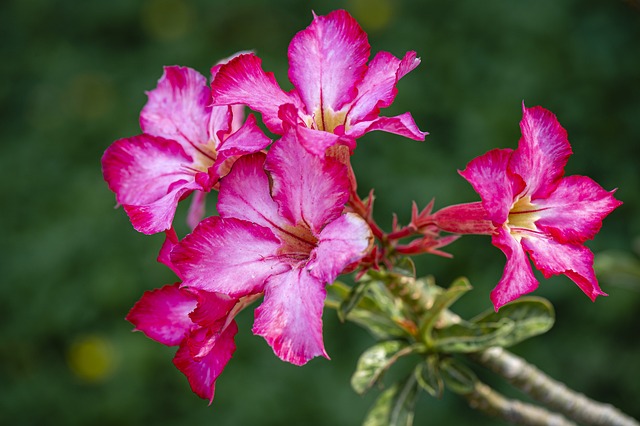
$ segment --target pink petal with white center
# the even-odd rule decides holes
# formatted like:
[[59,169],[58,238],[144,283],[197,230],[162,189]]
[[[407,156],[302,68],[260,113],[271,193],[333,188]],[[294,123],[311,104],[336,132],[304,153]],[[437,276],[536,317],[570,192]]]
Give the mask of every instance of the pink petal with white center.
[[283,130],[281,121],[278,117],[278,108],[283,104],[296,102],[295,98],[284,92],[279,86],[271,72],[265,73],[261,66],[261,59],[253,54],[243,54],[233,59],[220,68],[211,86],[214,105],[227,105],[244,104],[261,113],[266,126],[274,133],[282,134]]
[[161,288],[145,292],[142,297],[133,307],[125,318],[134,325],[136,331],[141,331],[150,338],[168,346],[178,345],[195,326],[188,314],[195,309],[197,303],[196,296],[185,290],[179,288],[179,283],[168,285]]
[[490,296],[496,311],[505,304],[512,301],[525,294],[532,292],[538,287],[538,283],[532,271],[530,263],[524,250],[520,242],[515,239],[505,228],[500,228],[496,234],[492,237],[492,243],[501,250],[506,255],[507,260],[503,274],[498,284],[492,291]]
[[567,132],[562,128],[555,115],[542,107],[525,108],[523,103],[523,118],[520,124],[522,135],[518,147],[513,153],[509,166],[510,170],[522,177],[527,186],[527,191],[533,200],[540,198],[544,198],[553,190],[564,173],[564,168],[569,157],[572,153],[567,137]]
[[326,150],[331,147],[339,144],[347,146],[351,152],[356,146],[356,142],[355,138],[342,136],[336,134],[318,130],[311,129],[304,127],[299,127],[295,129],[299,143],[310,153],[321,158],[325,155]]
[[326,292],[324,284],[312,276],[304,269],[293,269],[286,273],[271,277],[265,288],[264,302],[256,309],[253,330],[254,334],[263,336],[274,350],[275,354],[283,360],[298,365],[303,365],[315,356],[323,356],[328,358],[324,348],[322,333],[322,314]]
[[357,123],[361,121],[369,121],[377,117],[381,108],[385,108],[391,105],[397,93],[396,85],[401,73],[405,74],[415,68],[420,62],[415,52],[408,52],[402,60],[387,52],[379,52],[370,63],[367,71],[362,82],[358,85],[358,94],[351,107],[348,116],[351,123]]
[[252,155],[244,156],[236,161],[230,173],[221,181],[217,207],[221,217],[241,219],[271,229],[276,227],[280,228],[287,225],[294,225],[280,216],[276,202],[271,198],[269,180],[264,168],[265,154],[259,153]]
[[215,382],[228,362],[231,358],[236,348],[234,338],[238,328],[233,321],[217,339],[215,344],[206,356],[198,360],[193,358],[187,340],[182,343],[175,356],[173,361],[175,366],[186,376],[190,384],[192,391],[202,398],[208,400],[210,404],[214,398],[215,388]]
[[265,280],[272,275],[280,273],[289,268],[277,260],[277,252],[280,247],[280,240],[268,229],[253,223],[233,218],[223,218],[215,216],[207,218],[200,223],[193,232],[185,237],[172,251],[171,260],[183,278],[183,285],[201,290],[222,293],[235,297],[262,292]]
[[352,213],[346,213],[328,224],[319,234],[317,246],[311,254],[311,260],[307,265],[307,269],[311,275],[315,277],[323,283],[332,283],[335,279],[347,266],[359,261],[366,255],[373,242],[373,236],[368,225],[359,215]]
[[143,131],[148,134],[178,141],[190,155],[195,156],[197,151],[208,151],[204,146],[209,142],[208,126],[211,110],[211,95],[207,83],[206,78],[194,70],[187,67],[169,66],[164,68],[164,74],[158,82],[157,88],[148,92],[148,102],[142,110],[140,116],[140,124]]
[[280,215],[290,220],[293,225],[305,224],[316,236],[326,224],[340,215],[349,197],[349,182],[346,166],[330,156],[325,158],[310,154],[300,143],[296,136],[296,132],[292,129],[271,147],[265,163],[265,168],[271,175],[273,183],[272,188],[273,199],[278,203]]
[[393,117],[379,117],[371,121],[363,121],[349,127],[346,132],[346,135],[356,139],[368,132],[378,130],[400,135],[415,140],[423,141],[428,133],[424,132],[419,129],[410,113],[406,113]]
[[590,178],[582,176],[570,176],[562,179],[557,187],[547,198],[535,200],[535,206],[541,210],[537,213],[541,218],[536,221],[536,226],[553,236],[558,242],[579,244],[594,237],[601,227],[604,218],[622,203],[614,198],[611,192],[605,190]]
[[229,171],[224,168],[229,166],[229,160],[240,156],[258,152],[266,148],[271,142],[258,126],[254,115],[249,115],[244,125],[234,133],[224,140],[218,148],[218,156],[213,168],[217,171],[219,176],[223,176]]
[[143,134],[135,137],[116,140],[105,152],[102,159],[103,175],[111,190],[116,193],[116,200],[123,205],[130,217],[135,229],[146,234],[160,232],[170,228],[178,201],[190,191],[202,188],[196,181],[198,171],[194,169],[192,159],[177,142]]
[[593,268],[594,255],[587,247],[581,245],[567,244],[563,244],[556,241],[551,238],[542,237],[538,238],[523,238],[522,244],[529,253],[537,269],[541,271],[546,278],[555,275],[564,274],[577,284],[580,289],[593,301],[600,295],[606,295],[599,287]]
[[338,111],[347,103],[353,100],[357,93],[357,85],[362,79],[366,70],[366,63],[369,57],[370,49],[366,34],[352,17],[345,10],[337,10],[325,16],[315,16],[310,26],[296,34],[289,45],[288,55],[290,64],[289,78],[297,90],[309,114],[323,113],[325,109],[330,108],[334,111]]
[[464,171],[459,172],[473,187],[482,199],[482,204],[487,213],[487,218],[497,225],[501,225],[507,221],[508,215],[516,196],[524,189],[524,182],[517,176],[510,175],[507,171],[507,166],[512,153],[512,149],[494,149],[470,161]]

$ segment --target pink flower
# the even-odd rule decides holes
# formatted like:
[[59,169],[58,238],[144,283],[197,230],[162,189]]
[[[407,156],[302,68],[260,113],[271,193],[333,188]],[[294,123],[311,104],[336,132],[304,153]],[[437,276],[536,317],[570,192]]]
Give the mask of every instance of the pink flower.
[[[194,70],[186,67],[171,66],[164,68],[164,73],[156,88],[148,93],[148,101],[140,115],[140,124],[144,134],[115,141],[105,152],[102,159],[103,175],[110,188],[116,195],[117,202],[123,206],[135,229],[148,235],[170,229],[178,202],[195,191],[188,219],[189,224],[193,227],[204,215],[204,195],[212,189],[220,177],[227,173],[234,159],[243,154],[256,152],[267,146],[270,142],[259,129],[253,116],[249,116],[245,124],[241,127],[243,115],[241,109],[225,107],[212,107],[211,95],[205,77]],[[212,69],[212,77],[218,71],[219,65]]]
[[226,294],[235,299],[264,293],[263,303],[256,310],[253,332],[264,337],[281,359],[300,366],[319,354],[326,357],[322,336],[322,315],[326,284],[332,282],[345,268],[362,259],[369,249],[372,237],[370,229],[362,218],[352,213],[341,214],[349,196],[346,166],[334,159],[311,155],[300,145],[295,132],[289,132],[273,145],[267,156],[259,153],[240,158],[226,177],[221,180],[218,207],[220,216],[205,219],[172,250],[171,260],[183,278],[183,285],[194,289]]
[[622,203],[588,177],[580,176],[563,177],[565,165],[572,152],[565,131],[551,112],[541,107],[525,108],[523,104],[523,118],[520,124],[522,135],[517,149],[495,149],[471,161],[461,175],[469,181],[483,202],[448,207],[433,215],[440,229],[452,232],[492,234],[492,243],[502,250],[507,258],[504,274],[491,295],[496,310],[505,304],[536,289],[538,284],[525,253],[529,255],[534,264],[546,278],[559,274],[567,275],[593,302],[598,295],[606,295],[599,287],[593,268],[593,253],[583,245],[585,241],[592,239],[600,229],[604,218]]
[[253,54],[240,55],[222,66],[212,84],[213,97],[216,105],[244,104],[260,112],[267,127],[276,134],[283,134],[289,125],[298,126],[302,143],[313,153],[323,154],[325,149],[339,142],[355,149],[355,139],[371,130],[382,130],[423,141],[426,133],[419,130],[409,112],[393,117],[379,117],[380,109],[390,106],[395,98],[397,81],[421,63],[413,51],[407,53],[401,60],[386,52],[379,52],[367,66],[370,50],[366,34],[346,11],[338,10],[324,16],[315,16],[310,26],[296,35],[289,45],[289,77],[295,89],[287,93],[280,88],[272,73],[265,73],[261,66],[261,60]]
[[233,318],[244,306],[253,300],[237,300],[224,295],[202,291],[197,291],[179,288],[179,282],[151,291],[147,291],[131,310],[125,319],[135,325],[135,330],[141,331],[150,338],[168,346],[180,345],[173,361],[175,365],[187,378],[194,393],[204,399],[213,400],[216,380],[235,351],[234,337],[237,332],[237,326]]

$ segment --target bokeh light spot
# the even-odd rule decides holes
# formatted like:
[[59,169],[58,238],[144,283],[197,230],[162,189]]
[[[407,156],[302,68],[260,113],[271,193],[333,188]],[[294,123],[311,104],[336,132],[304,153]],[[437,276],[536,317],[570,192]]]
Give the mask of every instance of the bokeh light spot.
[[387,26],[391,20],[394,10],[392,0],[349,0],[349,9],[355,18],[362,26],[367,31],[373,31],[380,30]]
[[68,363],[69,367],[74,374],[81,379],[92,383],[102,382],[112,374],[115,368],[115,359],[113,350],[110,344],[105,338],[94,335],[90,335],[75,339],[71,344],[68,351]]

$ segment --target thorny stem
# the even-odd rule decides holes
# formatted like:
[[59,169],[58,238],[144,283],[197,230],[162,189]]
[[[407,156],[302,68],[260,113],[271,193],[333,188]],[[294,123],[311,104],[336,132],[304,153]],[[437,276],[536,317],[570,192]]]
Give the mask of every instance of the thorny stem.
[[639,422],[623,413],[611,405],[598,402],[590,399],[583,395],[568,388],[562,383],[551,378],[535,367],[531,365],[521,358],[499,347],[493,347],[471,356],[473,360],[486,367],[504,378],[512,385],[547,406],[582,424],[590,426],[640,426]]

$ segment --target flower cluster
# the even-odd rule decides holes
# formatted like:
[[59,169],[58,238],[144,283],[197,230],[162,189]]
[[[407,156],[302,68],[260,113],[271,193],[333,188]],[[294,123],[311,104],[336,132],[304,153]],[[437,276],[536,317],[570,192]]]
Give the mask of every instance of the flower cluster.
[[[102,163],[104,177],[137,230],[148,235],[163,232],[167,235],[158,260],[174,270],[180,281],[145,293],[126,317],[136,328],[161,344],[179,346],[173,364],[186,375],[195,394],[212,401],[216,380],[235,350],[236,314],[258,301],[252,332],[263,337],[280,359],[300,366],[316,356],[327,356],[322,337],[322,314],[327,287],[342,273],[393,266],[402,256],[428,253],[448,256],[439,249],[466,233],[486,233],[508,257],[505,275],[491,295],[496,308],[537,286],[524,252],[530,253],[535,264],[546,275],[565,273],[593,299],[601,293],[593,273],[591,252],[581,244],[596,234],[604,216],[620,204],[612,196],[586,177],[561,177],[570,149],[565,132],[550,113],[542,108],[524,109],[523,137],[517,150],[494,150],[472,161],[462,174],[480,194],[483,202],[449,207],[432,214],[433,202],[420,212],[415,203],[410,224],[401,227],[395,219],[389,234],[373,220],[373,192],[365,200],[358,197],[356,179],[350,161],[358,139],[368,131],[381,130],[421,141],[426,137],[409,113],[389,118],[379,114],[394,101],[398,80],[420,64],[415,52],[407,52],[402,59],[381,51],[369,62],[370,50],[366,34],[346,11],[336,11],[324,16],[314,16],[309,27],[295,35],[289,46],[289,77],[294,89],[285,93],[254,53],[243,52],[212,67],[210,84],[195,70],[177,66],[167,67],[140,114],[141,135],[115,141],[105,152]],[[191,194],[193,200],[186,219],[193,232],[179,239],[172,225],[178,203]],[[216,215],[205,218],[205,194],[217,189]],[[260,113],[275,142],[261,131],[253,115],[244,116],[245,106]]]

